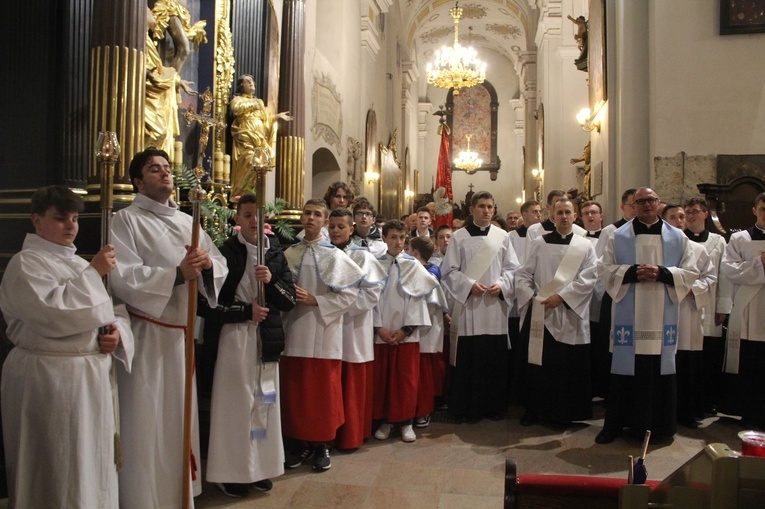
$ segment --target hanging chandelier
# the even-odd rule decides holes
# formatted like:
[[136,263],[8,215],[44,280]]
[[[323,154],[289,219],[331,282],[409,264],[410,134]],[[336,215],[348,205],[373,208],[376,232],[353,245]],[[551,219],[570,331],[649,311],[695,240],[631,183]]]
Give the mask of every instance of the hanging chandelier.
[[444,47],[436,51],[435,61],[426,65],[427,83],[445,89],[454,88],[454,95],[459,95],[460,88],[468,88],[483,82],[485,78],[486,64],[480,61],[474,48],[461,46],[458,41],[459,31],[459,21],[462,15],[462,11],[457,2],[454,8],[449,10],[454,20],[454,43],[452,47]]
[[474,174],[482,166],[483,162],[478,156],[476,152],[470,150],[470,140],[472,136],[471,134],[466,134],[465,137],[467,140],[467,150],[460,152],[457,158],[454,162],[454,166],[465,171],[469,174]]

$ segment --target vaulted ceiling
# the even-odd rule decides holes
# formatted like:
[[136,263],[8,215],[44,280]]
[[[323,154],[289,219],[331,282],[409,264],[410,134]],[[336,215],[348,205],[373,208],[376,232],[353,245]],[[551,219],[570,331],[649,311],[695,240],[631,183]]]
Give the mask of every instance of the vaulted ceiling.
[[[471,0],[458,2],[463,11],[459,26],[459,38],[461,45],[473,45],[481,57],[481,48],[491,49],[515,63],[519,52],[525,51],[533,44],[536,19],[528,0]],[[449,11],[455,6],[455,0],[399,0],[404,22],[407,29],[407,45],[410,51],[415,51],[422,66],[433,58],[435,51],[443,46],[452,46],[454,37],[453,19]]]

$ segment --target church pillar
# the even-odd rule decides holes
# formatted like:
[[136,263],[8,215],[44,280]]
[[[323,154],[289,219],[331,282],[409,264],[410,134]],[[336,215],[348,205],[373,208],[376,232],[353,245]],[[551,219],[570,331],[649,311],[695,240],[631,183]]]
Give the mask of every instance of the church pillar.
[[520,77],[521,99],[524,104],[524,127],[525,139],[523,157],[524,161],[522,172],[522,199],[527,200],[532,199],[536,185],[531,173],[532,169],[537,168],[537,154],[538,150],[537,133],[537,84],[536,51],[528,51],[520,53],[517,65],[517,70]]
[[91,49],[90,54],[90,108],[88,149],[88,189],[98,193],[100,178],[93,152],[99,131],[116,131],[122,155],[115,168],[114,189],[120,191],[132,191],[127,171],[132,156],[143,148],[145,84],[145,49],[147,28],[146,21],[146,4],[131,0],[100,0],[94,2]]
[[305,200],[304,194],[305,174],[305,84],[304,73],[305,19],[305,0],[284,0],[282,20],[278,111],[289,111],[293,118],[291,122],[280,122],[277,144],[276,187],[276,196],[286,200],[289,211],[297,211],[301,209]]
[[618,197],[624,189],[650,185],[652,159],[649,144],[650,122],[649,116],[650,106],[649,59],[649,2],[635,2],[631,0],[615,0],[615,27],[614,31],[616,59],[614,87],[609,83],[609,96],[614,98],[614,105],[610,106],[615,148],[614,181],[611,190],[612,196]]
[[518,180],[522,178],[524,167],[524,145],[526,133],[525,127],[526,123],[525,116],[526,116],[524,100],[519,99],[511,99],[509,102],[514,113],[515,117],[514,128],[513,133],[515,137],[515,151],[511,168],[512,170],[508,172],[513,180],[510,188],[519,190],[512,198],[510,208],[515,209],[519,209],[519,204],[516,203],[516,199],[520,198],[522,200],[523,195],[521,191],[523,182]]

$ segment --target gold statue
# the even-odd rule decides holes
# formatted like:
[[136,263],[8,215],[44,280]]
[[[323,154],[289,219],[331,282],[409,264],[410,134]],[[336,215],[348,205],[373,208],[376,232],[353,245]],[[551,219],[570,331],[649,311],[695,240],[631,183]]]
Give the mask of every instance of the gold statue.
[[155,40],[164,40],[166,30],[172,39],[175,52],[170,64],[179,74],[191,50],[190,44],[193,43],[194,49],[198,50],[200,44],[207,42],[205,27],[207,21],[199,20],[192,26],[190,22],[190,14],[186,6],[186,0],[157,0],[152,10],[156,23],[150,28]]
[[590,199],[591,195],[590,183],[591,179],[591,142],[588,142],[584,147],[582,155],[578,158],[574,158],[570,159],[570,164],[574,165],[580,162],[585,163],[582,170],[583,178],[583,186],[584,190],[583,193],[586,199]]
[[236,87],[236,94],[230,102],[230,109],[235,118],[231,125],[231,133],[233,140],[231,182],[231,196],[238,196],[248,191],[254,184],[254,174],[252,170],[257,149],[267,147],[271,156],[271,167],[275,166],[275,147],[277,131],[277,120],[281,119],[287,121],[293,120],[288,111],[274,114],[268,111],[260,98],[255,97],[255,84],[252,76],[246,74],[239,77]]

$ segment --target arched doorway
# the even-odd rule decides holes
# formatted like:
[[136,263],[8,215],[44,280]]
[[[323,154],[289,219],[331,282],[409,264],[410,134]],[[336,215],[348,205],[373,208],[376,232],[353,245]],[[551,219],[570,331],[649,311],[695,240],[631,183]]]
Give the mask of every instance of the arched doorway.
[[312,154],[312,192],[310,196],[313,198],[322,198],[331,183],[342,180],[341,169],[333,152],[326,148],[320,148]]

